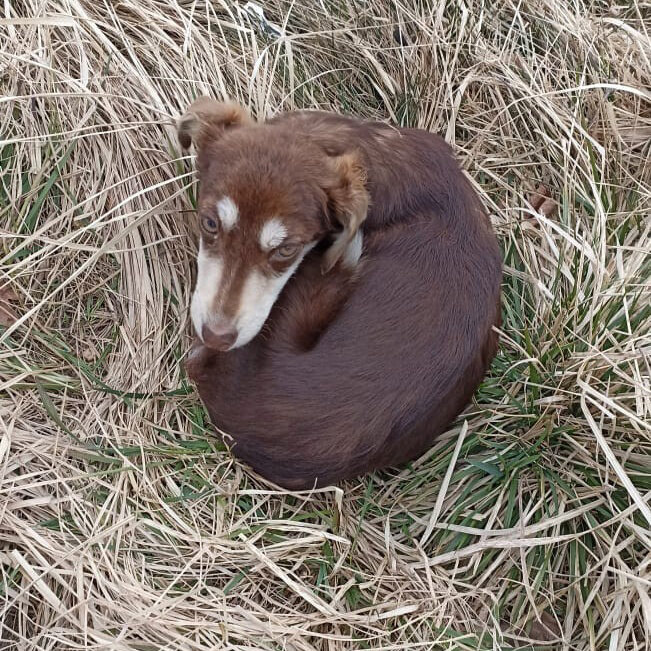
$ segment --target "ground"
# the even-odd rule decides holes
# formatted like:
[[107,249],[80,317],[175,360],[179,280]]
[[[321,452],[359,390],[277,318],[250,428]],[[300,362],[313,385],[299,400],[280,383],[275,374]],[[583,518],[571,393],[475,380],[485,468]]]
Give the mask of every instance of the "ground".
[[[293,651],[363,649],[649,649],[651,627],[650,300],[651,122],[650,5],[639,0],[622,1],[338,0],[263,1],[264,20],[235,1],[145,0],[5,0],[0,21],[0,221],[1,227],[0,338],[0,648],[13,651],[86,648],[119,650],[288,649]],[[191,340],[188,313],[195,251],[193,201],[196,185],[191,157],[178,150],[172,123],[194,97],[204,93],[242,101],[259,119],[280,110],[307,107],[347,112],[440,132],[453,146],[489,211],[504,253],[503,324],[500,353],[469,409],[427,454],[407,468],[384,472],[314,493],[284,494],[248,472],[218,444],[181,362]]]

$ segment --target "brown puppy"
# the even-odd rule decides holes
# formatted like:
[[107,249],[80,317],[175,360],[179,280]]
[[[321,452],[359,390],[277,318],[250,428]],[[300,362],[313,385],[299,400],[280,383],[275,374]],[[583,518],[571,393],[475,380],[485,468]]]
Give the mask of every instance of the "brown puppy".
[[399,465],[421,454],[467,404],[495,354],[498,341],[492,327],[500,322],[501,259],[497,241],[480,203],[442,138],[421,130],[401,129],[322,112],[289,112],[263,124],[254,124],[242,108],[204,98],[194,103],[179,123],[179,137],[183,146],[196,145],[200,181],[199,216],[202,232],[191,318],[200,340],[191,353],[187,367],[216,426],[234,438],[233,452],[277,484],[294,489],[325,485],[382,467]]

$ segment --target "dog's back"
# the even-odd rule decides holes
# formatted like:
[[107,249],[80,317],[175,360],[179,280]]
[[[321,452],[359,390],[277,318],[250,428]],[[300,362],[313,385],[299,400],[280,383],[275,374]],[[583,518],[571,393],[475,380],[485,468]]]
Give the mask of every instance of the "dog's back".
[[336,269],[324,276],[320,271],[320,249],[312,251],[282,292],[262,333],[246,346],[202,361],[191,371],[214,422],[223,431],[233,436],[235,453],[278,484],[293,488],[323,485],[381,467],[400,464],[421,454],[467,404],[496,352],[497,338],[493,330],[500,317],[501,258],[495,236],[476,196],[445,143],[439,137],[419,130],[399,129],[321,113],[303,112],[284,115],[276,121],[290,124],[295,135],[315,138],[334,155],[354,146],[365,158],[371,202],[364,228],[364,255],[356,272]]

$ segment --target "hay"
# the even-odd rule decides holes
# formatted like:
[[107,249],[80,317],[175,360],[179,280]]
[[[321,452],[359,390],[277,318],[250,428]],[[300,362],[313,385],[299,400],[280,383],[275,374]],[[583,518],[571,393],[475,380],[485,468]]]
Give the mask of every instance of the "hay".
[[[524,1],[500,3],[336,0],[264,2],[264,20],[232,1],[6,0],[0,26],[0,208],[2,235],[0,378],[0,643],[1,649],[294,649],[489,649],[528,648],[629,650],[649,648],[651,627],[650,318],[651,47],[648,3]],[[334,109],[438,131],[454,144],[492,215],[505,255],[503,346],[474,404],[430,452],[407,469],[386,472],[312,494],[283,494],[246,472],[217,442],[179,363],[189,344],[188,306],[193,272],[193,163],[176,149],[172,120],[200,92],[244,101],[258,117],[297,107]]]

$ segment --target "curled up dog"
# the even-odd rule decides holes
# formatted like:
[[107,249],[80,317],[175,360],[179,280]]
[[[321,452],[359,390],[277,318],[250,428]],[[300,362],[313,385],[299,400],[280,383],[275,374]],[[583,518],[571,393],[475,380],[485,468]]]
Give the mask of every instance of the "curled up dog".
[[422,454],[468,403],[496,353],[500,306],[501,258],[495,235],[480,202],[445,142],[434,134],[414,129],[400,129],[329,113],[307,111],[286,113],[260,124],[253,121],[242,107],[201,97],[177,123],[182,146],[195,145],[199,178],[198,218],[201,230],[197,282],[190,307],[197,339],[186,366],[216,427],[233,438],[233,452],[273,482],[294,489],[325,485],[383,467],[400,465]]

